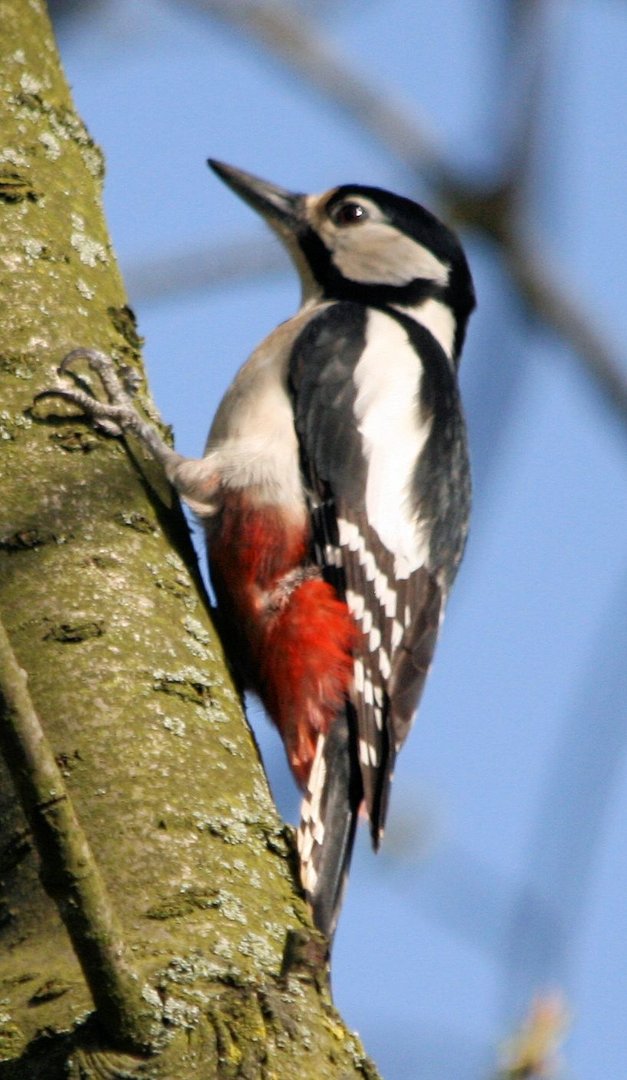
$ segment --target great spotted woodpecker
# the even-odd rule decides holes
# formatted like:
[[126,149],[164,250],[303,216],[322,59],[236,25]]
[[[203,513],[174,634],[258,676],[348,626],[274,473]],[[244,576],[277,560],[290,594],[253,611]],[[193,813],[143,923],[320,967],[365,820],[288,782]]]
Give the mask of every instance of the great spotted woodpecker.
[[360,807],[365,806],[375,850],[382,836],[396,755],[408,734],[431,661],[444,605],[464,549],[470,502],[469,466],[456,371],[475,294],[467,262],[457,238],[428,211],[410,200],[373,187],[347,184],[317,196],[294,194],[227,165],[210,160],[214,172],[266,219],[286,246],[302,279],[301,309],[269,335],[239,371],[219,406],[202,460],[187,459],[170,449],[138,414],[107,357],[90,350],[77,350],[64,359],[62,372],[82,354],[100,374],[110,402],[105,405],[65,383],[56,392],[76,402],[111,431],[133,430],[163,465],[170,480],[204,522],[211,576],[232,658],[245,684],[258,694],[282,736],[291,770],[304,793],[298,838],[302,883],[318,927],[331,938],[338,918]]

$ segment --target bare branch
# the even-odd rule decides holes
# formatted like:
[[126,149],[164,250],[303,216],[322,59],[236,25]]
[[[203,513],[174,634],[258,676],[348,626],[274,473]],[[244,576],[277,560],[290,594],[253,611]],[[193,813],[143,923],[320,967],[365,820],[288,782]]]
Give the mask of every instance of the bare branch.
[[416,122],[413,107],[401,105],[387,89],[359,76],[312,22],[306,19],[301,9],[296,13],[279,0],[187,0],[190,5],[216,17],[248,35],[253,35],[285,66],[344,111],[431,186],[446,218],[478,229],[497,244],[531,313],[560,335],[600,387],[623,424],[627,424],[627,374],[619,356],[597,327],[595,319],[575,297],[539,242],[528,239],[521,206],[536,126],[545,61],[544,41],[538,41],[550,12],[543,0],[519,0],[514,13],[514,32],[520,39],[513,49],[513,66],[519,68],[519,102],[516,111],[514,143],[509,145],[505,180],[482,190],[462,182],[445,160],[444,155],[424,121]]
[[505,248],[504,255],[514,280],[533,314],[542,320],[563,339],[582,360],[588,374],[592,375],[607,401],[621,420],[627,425],[627,374],[610,342],[586,310],[585,300],[577,300],[574,290],[563,284],[566,274],[553,266],[544,246],[534,242],[530,236],[525,236]]
[[503,110],[504,172],[515,182],[519,190],[526,187],[531,169],[550,64],[550,48],[554,39],[550,26],[556,14],[554,0],[510,0],[510,43],[505,106]]
[[119,927],[88,843],[78,821],[62,776],[43,731],[28,690],[26,674],[19,666],[4,627],[0,622],[0,745],[16,787],[38,851],[42,884],[56,903],[78,958],[102,1023],[117,1045],[143,1051],[150,1045],[156,1030],[156,1017],[143,996],[140,981],[127,962]]
[[557,993],[538,997],[532,1002],[527,1016],[516,1033],[507,1042],[503,1048],[502,1059],[497,1080],[529,1080],[546,1078],[555,1075],[559,1050],[569,1027],[569,1014],[564,1002]]
[[577,297],[575,289],[567,283],[567,273],[551,257],[541,238],[534,235],[524,218],[520,202],[520,193],[516,183],[508,181],[491,191],[475,192],[461,188],[447,192],[450,219],[460,225],[480,232],[494,243],[529,313],[559,335],[581,361],[588,375],[592,376],[616,416],[627,426],[627,372],[618,352],[586,308],[585,300]]

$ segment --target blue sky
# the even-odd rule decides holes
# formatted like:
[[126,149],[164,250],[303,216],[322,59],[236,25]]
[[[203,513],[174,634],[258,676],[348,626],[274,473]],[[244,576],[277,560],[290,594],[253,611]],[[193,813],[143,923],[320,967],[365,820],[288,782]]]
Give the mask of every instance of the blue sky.
[[[471,537],[417,723],[398,764],[387,841],[376,859],[362,836],[336,941],[333,983],[336,1001],[388,1080],[487,1080],[501,1040],[520,1018],[534,992],[562,986],[574,1015],[563,1076],[607,1080],[627,1072],[624,1014],[627,997],[627,779],[623,754],[627,713],[627,437],[593,384],[556,336],[528,320],[488,243],[465,236],[480,301],[464,354],[462,378],[474,461],[475,507]],[[177,278],[177,257],[195,253],[209,265],[214,245],[245,240],[272,250],[276,242],[204,165],[209,154],[298,190],[319,191],[342,182],[376,183],[429,202],[429,193],[390,152],[250,43],[237,38],[189,2],[112,0],[79,8],[58,26],[60,46],[79,109],[107,158],[106,207],[112,235],[140,324],[153,394],[183,453],[199,454],[220,394],[254,345],[298,304],[296,277],[291,270],[210,290],[188,289]],[[549,61],[529,182],[527,214],[550,262],[554,260],[624,357],[627,326],[626,166],[627,10],[614,0],[551,4],[544,44]],[[479,179],[495,174],[508,136],[507,105],[517,81],[503,49],[507,4],[464,0],[350,0],[307,6],[349,63],[426,121],[456,168]],[[278,804],[294,820],[298,802],[273,731],[252,711]],[[171,288],[155,299],[141,285],[147,266],[171,257]]]

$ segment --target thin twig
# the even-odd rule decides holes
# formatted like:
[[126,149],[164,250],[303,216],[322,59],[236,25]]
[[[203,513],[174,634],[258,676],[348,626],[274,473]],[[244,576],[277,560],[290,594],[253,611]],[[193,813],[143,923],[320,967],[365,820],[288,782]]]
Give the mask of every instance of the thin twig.
[[449,191],[449,210],[451,219],[459,226],[483,233],[495,246],[528,312],[560,337],[582,361],[586,373],[591,376],[615,415],[627,430],[627,374],[611,341],[586,309],[585,298],[577,298],[575,288],[566,284],[567,274],[550,256],[546,246],[539,237],[535,237],[523,218],[516,185],[507,181],[492,191],[468,193],[461,188]]
[[[514,129],[522,143],[519,154],[513,146],[508,147],[507,176],[493,189],[478,190],[463,182],[447,163],[444,154],[423,120],[415,120],[415,111],[401,105],[387,89],[359,76],[300,8],[296,12],[278,0],[187,0],[188,4],[257,39],[285,67],[330,100],[431,186],[446,218],[477,228],[497,243],[516,285],[520,288],[532,314],[560,335],[597,383],[622,423],[627,426],[627,377],[621,357],[604,338],[592,315],[576,300],[555,268],[545,270],[552,261],[546,256],[536,258],[541,249],[536,244],[533,261],[526,256],[531,244],[525,241],[526,231],[521,209],[522,193],[520,186],[527,169],[532,136],[538,111],[537,92],[532,92],[532,117],[525,123],[521,101]],[[524,40],[526,51],[544,16],[541,5],[532,0],[524,23],[520,11],[515,23]],[[520,95],[526,96],[540,74],[545,52],[536,42],[538,55],[531,60],[520,82]],[[485,213],[491,207],[497,207],[502,217],[498,222]],[[514,246],[523,241],[522,255]]]
[[116,1045],[133,1050],[148,1050],[156,1030],[156,1017],[144,998],[140,981],[126,960],[121,931],[87,840],[78,821],[67,790],[28,691],[26,674],[19,666],[4,627],[0,621],[0,745],[16,787],[38,851],[42,884],[56,903],[80,963],[103,1026]]
[[534,163],[545,93],[550,72],[550,51],[554,39],[550,31],[556,15],[553,0],[511,0],[508,8],[510,27],[509,55],[506,59],[507,73],[501,120],[503,172],[516,180],[517,189],[526,192]]
[[502,1059],[497,1080],[546,1080],[550,1076],[556,1076],[558,1067],[558,1054],[568,1030],[570,1017],[564,1001],[559,994],[553,993],[536,997],[532,1002],[527,1015],[517,1031],[502,1047]]
[[513,279],[531,311],[572,347],[585,362],[586,372],[591,375],[618,417],[627,425],[627,377],[608,338],[585,309],[585,301],[576,299],[574,290],[562,284],[563,276],[554,269],[543,246],[534,245],[530,237],[525,237],[504,252]]

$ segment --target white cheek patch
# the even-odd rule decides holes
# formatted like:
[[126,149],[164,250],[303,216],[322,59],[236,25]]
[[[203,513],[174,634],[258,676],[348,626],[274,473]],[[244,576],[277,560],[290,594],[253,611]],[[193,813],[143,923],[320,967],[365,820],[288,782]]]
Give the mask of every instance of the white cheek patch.
[[320,196],[309,196],[306,201],[308,218],[326,246],[336,267],[345,278],[358,283],[404,286],[419,278],[428,280],[445,287],[449,280],[450,266],[440,260],[427,248],[414,239],[401,232],[384,218],[380,209],[373,201],[356,193],[354,199],[367,211],[368,217],[353,225],[337,226],[327,217],[325,208],[330,193]]
[[406,285],[419,278],[432,281],[442,286],[447,285],[450,268],[425,247],[385,222],[367,222],[335,231],[331,252],[333,261],[344,277],[356,282],[400,286]]

